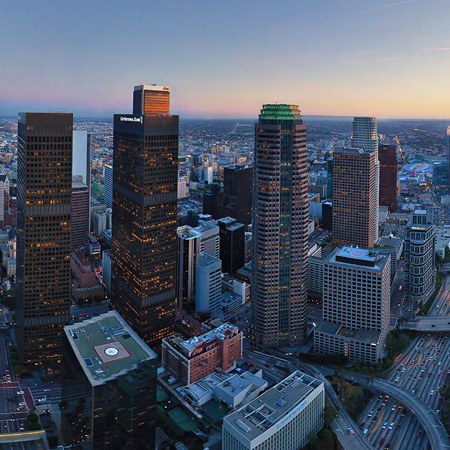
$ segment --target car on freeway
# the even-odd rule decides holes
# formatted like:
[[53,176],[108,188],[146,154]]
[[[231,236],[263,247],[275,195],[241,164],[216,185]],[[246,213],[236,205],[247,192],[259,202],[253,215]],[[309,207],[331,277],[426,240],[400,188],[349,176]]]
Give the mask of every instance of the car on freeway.
[[385,428],[386,430],[386,428],[388,424],[387,422],[384,422],[382,426],[383,431]]
[[348,430],[347,431],[349,435],[354,435],[355,433],[355,431],[350,427],[346,429]]
[[388,428],[390,430],[392,430],[395,424],[394,422],[391,422]]

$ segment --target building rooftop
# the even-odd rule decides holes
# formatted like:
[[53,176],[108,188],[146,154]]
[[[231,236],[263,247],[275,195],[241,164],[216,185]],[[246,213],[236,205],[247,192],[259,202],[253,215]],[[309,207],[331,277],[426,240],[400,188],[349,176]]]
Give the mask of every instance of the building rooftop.
[[367,270],[382,270],[387,262],[389,255],[380,253],[372,249],[368,249],[356,247],[352,247],[344,246],[333,251],[327,258],[327,263],[342,264],[349,266],[363,267]]
[[180,343],[180,345],[189,351],[193,350],[200,344],[207,343],[211,342],[215,340],[225,340],[226,336],[239,329],[234,325],[226,323],[200,336],[191,338]]
[[350,339],[371,344],[377,344],[381,336],[381,332],[373,330],[363,329],[364,328],[357,329],[353,329],[347,328],[343,326],[339,323],[328,321],[323,321],[317,326],[316,331],[318,332],[332,335],[344,337]]
[[270,389],[266,391],[254,400],[237,410],[228,415],[224,418],[224,422],[232,429],[235,436],[239,436],[247,441],[252,441],[270,428],[275,426],[279,427],[283,425],[283,421],[289,420],[289,413],[295,413],[297,409],[301,407],[301,403],[316,389],[323,389],[323,383],[320,381],[300,371],[296,371],[281,382]]
[[206,267],[213,264],[221,263],[220,259],[206,253],[200,253],[198,256],[197,262],[197,266],[200,267]]
[[64,331],[79,363],[92,386],[101,385],[135,368],[142,361],[156,358],[157,356],[137,335],[119,314],[114,310],[85,321],[64,327]]
[[186,225],[187,226],[178,227],[177,232],[178,237],[185,240],[190,240],[197,239],[201,237],[201,232],[200,232],[196,229],[190,226]]

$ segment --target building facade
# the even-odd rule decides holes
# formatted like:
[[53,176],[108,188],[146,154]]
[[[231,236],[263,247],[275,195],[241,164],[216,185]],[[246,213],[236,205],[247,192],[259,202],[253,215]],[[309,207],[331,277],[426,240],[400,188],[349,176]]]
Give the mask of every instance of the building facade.
[[399,195],[399,182],[397,174],[398,171],[397,166],[397,144],[379,144],[378,153],[380,168],[379,195],[379,205],[388,206],[390,212],[397,212],[397,199]]
[[107,208],[112,208],[113,196],[113,168],[112,164],[105,164],[104,167],[104,201],[106,205]]
[[219,227],[220,239],[220,258],[222,261],[222,272],[235,275],[237,270],[243,266],[245,262],[245,225],[239,222],[235,219],[231,217],[226,217],[216,221]]
[[72,164],[72,139],[73,115],[69,113],[21,113],[19,117],[18,130],[18,172],[17,195],[18,199],[17,230],[17,330],[18,348],[21,353],[22,362],[28,365],[47,365],[58,364],[61,360],[63,327],[70,318],[70,267]]
[[300,346],[303,342],[306,327],[308,228],[308,205],[307,194],[308,184],[306,138],[306,126],[303,122],[301,113],[297,105],[275,104],[277,105],[264,105],[255,128],[254,172],[253,181],[253,229],[252,302],[255,330],[255,346],[260,348]]
[[71,216],[71,250],[74,251],[83,248],[87,249],[89,229],[90,219],[90,194],[88,186],[75,177],[72,181]]
[[224,183],[223,204],[222,215],[234,217],[237,221],[246,225],[250,224],[252,220],[251,210],[252,208],[252,194],[253,172],[253,167],[242,165],[224,167]]
[[381,254],[371,250],[351,247],[336,248],[324,261],[323,276],[323,322],[316,328],[314,336],[314,348],[317,353],[336,353],[345,356],[351,361],[363,362],[369,364],[377,364],[382,357],[385,339],[389,330],[390,310],[390,255]]
[[378,180],[378,165],[377,152],[367,152],[360,148],[340,148],[334,150],[333,177],[332,233],[334,247],[345,245],[356,245],[367,248],[373,247],[378,235],[378,216],[378,197],[376,193]]
[[204,377],[218,369],[226,372],[236,368],[236,361],[242,359],[242,346],[243,334],[236,326],[226,323],[200,336],[186,340],[179,335],[173,335],[164,339],[162,343],[162,367],[173,375],[178,381],[184,385],[190,384]]
[[431,215],[425,210],[416,210],[412,216],[407,226],[404,244],[405,256],[405,297],[409,302],[413,310],[418,306],[427,302],[435,290],[436,280],[435,253],[435,231],[431,221]]
[[221,302],[222,284],[221,280],[222,276],[222,262],[220,259],[205,253],[200,253],[197,260],[196,272],[196,296],[195,309],[197,313],[206,314],[213,314],[218,312],[221,307]]
[[[126,320],[148,344],[158,344],[163,337],[172,334],[176,303],[177,215],[178,143],[179,118],[164,111],[160,113],[161,105],[155,104],[155,112],[150,115],[114,115],[113,190],[113,200],[112,291],[112,304]],[[150,106],[145,106],[146,114],[151,110]]]
[[311,435],[315,434],[323,427],[324,421],[325,396],[324,383],[300,371],[296,371],[282,381],[239,409],[224,417],[222,428],[222,449],[227,450],[289,450],[303,448],[309,441]]
[[375,117],[354,117],[352,124],[352,131],[351,146],[354,148],[362,148],[366,152],[375,154],[375,189],[374,193],[375,197],[375,202],[374,221],[375,237],[374,241],[378,240],[379,209],[378,211],[380,186],[380,168],[378,156],[378,143],[377,122]]

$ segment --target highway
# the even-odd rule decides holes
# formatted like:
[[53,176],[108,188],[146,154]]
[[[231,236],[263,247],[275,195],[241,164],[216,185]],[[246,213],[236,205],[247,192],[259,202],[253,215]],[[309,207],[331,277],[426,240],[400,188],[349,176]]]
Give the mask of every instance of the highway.
[[[408,408],[418,419],[425,430],[430,441],[432,450],[441,450],[450,449],[450,440],[445,429],[436,412],[428,405],[414,394],[405,389],[385,380],[377,378],[370,379],[370,377],[358,375],[346,371],[341,373],[346,379],[354,381],[371,390],[377,392],[384,392],[401,402],[404,408]],[[393,410],[398,412],[398,406]],[[392,421],[387,428],[391,426]],[[394,426],[390,429],[393,430]]]
[[[423,334],[416,337],[412,342],[408,350],[398,358],[393,366],[385,375],[390,382],[401,387],[420,398],[426,404],[439,416],[441,407],[440,389],[447,386],[450,367],[450,338],[443,334]],[[368,404],[359,420],[361,429],[367,430],[367,436],[376,449],[383,450],[387,448],[394,450],[427,450],[430,445],[428,438],[417,418],[401,403],[393,399],[384,391],[381,395],[375,398]],[[434,316],[450,318],[450,285],[448,277],[429,312]]]

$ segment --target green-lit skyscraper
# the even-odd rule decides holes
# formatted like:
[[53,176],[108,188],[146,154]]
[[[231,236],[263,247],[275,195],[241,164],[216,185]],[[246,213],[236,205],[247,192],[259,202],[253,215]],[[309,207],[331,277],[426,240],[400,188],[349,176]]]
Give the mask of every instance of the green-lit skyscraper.
[[308,236],[307,231],[308,213],[307,190],[308,186],[306,136],[306,126],[303,122],[301,113],[297,105],[277,104],[264,105],[255,128],[255,142],[253,188],[253,271],[252,276],[253,296],[252,300],[255,330],[255,346],[261,349],[273,347],[294,347],[302,344],[306,325]]

